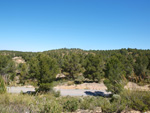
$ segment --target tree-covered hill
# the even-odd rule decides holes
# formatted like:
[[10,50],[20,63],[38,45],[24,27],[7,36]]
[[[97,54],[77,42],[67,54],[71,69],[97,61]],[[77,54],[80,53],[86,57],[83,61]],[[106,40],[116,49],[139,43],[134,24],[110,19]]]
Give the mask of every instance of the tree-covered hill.
[[[62,73],[69,79],[78,80],[84,80],[86,79],[97,82],[101,80],[101,79],[105,79],[105,83],[108,84],[114,84],[120,87],[121,87],[122,83],[122,81],[130,81],[138,83],[150,83],[150,50],[131,49],[131,48],[126,49],[112,50],[91,50],[87,51],[87,50],[76,49],[72,49],[62,48],[64,49],[59,49],[46,51],[42,52],[31,52],[9,51],[0,51],[0,75],[7,79],[7,81],[13,81],[15,77],[16,76],[17,76],[16,70],[19,70],[20,74],[19,73],[20,82],[25,83],[27,79],[33,80],[37,80],[39,86],[44,87],[49,86],[51,82],[55,80],[57,74]],[[25,60],[26,64],[21,64],[16,67],[12,59],[12,58],[16,57],[21,57]],[[115,92],[119,89],[114,89],[114,93]],[[108,86],[111,88],[114,86]]]

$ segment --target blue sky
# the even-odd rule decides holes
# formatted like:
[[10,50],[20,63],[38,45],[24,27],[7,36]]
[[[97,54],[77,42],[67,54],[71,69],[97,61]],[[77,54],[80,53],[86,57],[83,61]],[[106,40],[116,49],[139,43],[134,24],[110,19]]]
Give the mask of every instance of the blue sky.
[[0,50],[8,50],[31,51],[41,51],[62,48],[79,48],[87,50],[92,49],[106,50],[110,49],[131,48],[146,49],[150,49],[150,0],[0,0]]

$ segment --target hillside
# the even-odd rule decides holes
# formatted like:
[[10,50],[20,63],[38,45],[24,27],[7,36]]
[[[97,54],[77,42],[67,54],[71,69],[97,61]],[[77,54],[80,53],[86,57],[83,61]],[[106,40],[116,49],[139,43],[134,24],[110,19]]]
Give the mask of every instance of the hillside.
[[[150,78],[150,50],[143,50],[133,49],[127,48],[129,49],[111,50],[91,50],[87,51],[79,49],[63,49],[53,50],[41,52],[29,52],[7,51],[0,51],[0,80],[3,84],[0,89],[4,89],[5,89],[4,84],[12,86],[20,86],[18,87],[8,87],[12,93],[18,93],[23,90],[33,89],[29,92],[23,92],[17,95],[15,94],[0,94],[1,99],[0,110],[3,110],[3,112],[11,112],[9,111],[20,112],[24,111],[27,112],[41,112],[45,111],[50,112],[76,112],[80,111],[95,112],[98,108],[100,112],[127,112],[132,110],[141,111],[141,112],[150,110],[149,98],[150,96],[149,90]],[[31,86],[35,86],[31,88],[27,88],[24,86]],[[28,93],[30,95],[24,95],[24,93]],[[34,87],[37,88],[35,93]],[[61,93],[63,96],[59,97]],[[106,92],[107,89],[110,92]],[[71,95],[72,97],[65,95]],[[88,96],[84,97],[80,95]],[[75,96],[79,96],[81,97],[74,97]],[[5,93],[4,91],[1,93]]]

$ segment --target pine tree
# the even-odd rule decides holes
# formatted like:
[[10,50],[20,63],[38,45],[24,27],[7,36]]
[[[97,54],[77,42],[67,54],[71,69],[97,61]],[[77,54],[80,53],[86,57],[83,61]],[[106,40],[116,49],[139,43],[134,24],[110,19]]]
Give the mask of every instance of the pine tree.
[[25,80],[29,78],[29,73],[28,75],[29,69],[29,68],[27,64],[25,62],[24,64],[20,64],[20,83],[25,84]]
[[104,82],[107,87],[109,91],[112,91],[110,92],[117,94],[115,93],[120,93],[123,89],[124,85],[124,81],[123,83],[125,76],[125,72],[124,67],[122,63],[120,61],[116,56],[112,56],[109,60],[106,66],[106,72],[105,77],[107,78]]
[[39,62],[39,73],[41,73],[37,76],[39,88],[39,91],[44,91],[46,92],[50,90],[52,86],[52,82],[55,80],[56,76],[57,75],[59,70],[56,60],[52,58],[47,55],[43,54],[42,54],[38,56]]
[[72,55],[67,55],[65,58],[63,67],[63,71],[69,73],[69,78],[71,78],[73,79],[77,78],[80,74],[81,73],[85,70],[84,69],[81,64],[80,61],[80,59],[78,55],[76,54],[70,54]]
[[102,59],[98,56],[97,55],[95,56],[91,54],[86,57],[84,66],[86,71],[84,73],[84,77],[90,79],[94,81],[96,80],[100,81],[101,79],[104,75],[104,70],[103,72],[104,68],[104,63]]
[[30,61],[29,62],[29,68],[30,66],[29,71],[29,78],[32,79],[32,80],[37,78],[40,74],[40,70],[39,61],[36,57],[32,57]]
[[1,55],[0,56],[0,75],[2,75],[3,76],[6,83],[8,83],[10,79],[13,80],[16,74],[15,69],[16,71],[15,65],[11,58],[7,56]]
[[147,57],[145,56],[140,56],[136,58],[136,61],[134,65],[134,71],[137,76],[141,82],[142,79],[146,79],[148,76],[148,72],[147,74],[148,71],[147,66],[148,68],[149,61]]

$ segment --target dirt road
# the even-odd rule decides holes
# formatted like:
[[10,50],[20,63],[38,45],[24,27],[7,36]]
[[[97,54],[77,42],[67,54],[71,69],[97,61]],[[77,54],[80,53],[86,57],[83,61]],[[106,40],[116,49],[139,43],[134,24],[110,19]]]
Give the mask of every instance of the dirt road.
[[[75,85],[69,85],[71,86],[63,85],[54,87],[54,88],[56,91],[60,91],[61,95],[64,96],[68,96],[66,95],[73,96],[88,96],[88,95],[92,96],[96,96],[100,95],[103,96],[107,96],[111,93],[106,92],[107,88],[103,83],[83,83],[85,84]],[[7,87],[7,91],[10,93],[20,93],[21,91],[25,93],[27,92],[31,92],[35,91],[35,88],[33,87],[29,87],[23,86],[21,87]],[[150,91],[150,85],[142,86],[138,86],[137,84],[129,82],[125,87],[127,89],[133,90],[137,90]]]
[[62,97],[63,96],[110,96],[108,95],[112,93],[108,92],[104,91],[106,90],[91,90],[77,89],[56,89],[54,90],[60,91]]
[[[107,96],[111,93],[109,93],[104,90],[91,90],[77,89],[57,89],[55,88],[56,91],[60,91],[62,97],[63,96],[99,96],[99,95],[103,96]],[[23,92],[24,93],[31,92],[35,91],[35,88],[23,87],[7,87],[8,94],[9,93],[18,93]]]
[[21,92],[25,93],[29,91],[35,91],[35,88],[33,87],[27,87],[21,86],[23,87],[7,87],[8,94],[9,93],[20,93]]

